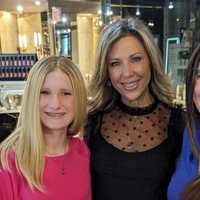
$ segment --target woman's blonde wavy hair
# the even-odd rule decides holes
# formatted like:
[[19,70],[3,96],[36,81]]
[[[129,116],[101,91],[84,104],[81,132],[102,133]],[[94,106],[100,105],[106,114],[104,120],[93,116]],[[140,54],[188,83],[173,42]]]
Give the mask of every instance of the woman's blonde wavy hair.
[[94,72],[89,89],[89,96],[91,97],[89,101],[89,113],[95,113],[96,111],[103,110],[109,108],[114,104],[115,98],[113,98],[116,91],[114,91],[113,87],[109,87],[107,83],[109,79],[108,70],[108,66],[107,57],[111,48],[116,41],[123,37],[130,36],[136,37],[142,44],[146,50],[150,61],[151,73],[151,78],[149,88],[153,96],[162,102],[170,105],[172,102],[173,95],[170,84],[163,72],[163,66],[161,54],[159,49],[155,42],[153,37],[147,26],[140,20],[135,18],[128,18],[126,19],[122,19],[115,21],[111,24],[105,26],[100,35],[97,47],[96,54],[95,72]]
[[80,72],[76,65],[70,60],[64,57],[50,56],[50,57],[39,60],[32,68],[28,76],[24,93],[23,98],[21,111],[19,116],[18,121],[16,128],[13,133],[9,134],[11,135],[3,141],[0,146],[1,150],[0,154],[1,162],[3,168],[9,170],[8,156],[10,151],[14,151],[15,155],[15,160],[18,171],[24,176],[27,182],[32,189],[37,189],[43,192],[42,181],[44,166],[45,157],[44,156],[45,145],[41,123],[40,119],[39,108],[39,100],[41,88],[48,73],[49,73],[57,69],[59,69],[63,72],[68,76],[70,80],[72,85],[75,102],[75,115],[74,119],[69,128],[68,135],[69,133],[72,135],[77,134],[81,129],[86,116],[86,90],[85,86],[84,81]]

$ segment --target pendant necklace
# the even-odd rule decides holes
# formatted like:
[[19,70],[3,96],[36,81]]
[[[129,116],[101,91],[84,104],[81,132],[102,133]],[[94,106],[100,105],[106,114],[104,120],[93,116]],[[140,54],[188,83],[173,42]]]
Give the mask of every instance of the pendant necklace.
[[66,157],[67,155],[65,154],[68,154],[69,148],[68,144],[67,146],[66,151],[63,155],[63,157],[61,161],[62,161],[60,172],[61,175],[65,175],[66,174],[66,170],[65,165]]
[[65,156],[67,155],[64,155],[64,158],[63,158],[61,167],[60,172],[61,175],[65,175],[66,171],[65,173],[65,158],[66,160]]
[[58,170],[60,175],[65,175],[66,173],[66,166],[65,168],[66,157],[69,151],[69,147],[67,144],[66,150],[63,155],[55,155],[47,154],[48,157],[52,157],[55,162],[57,162],[57,166],[56,168],[60,169]]

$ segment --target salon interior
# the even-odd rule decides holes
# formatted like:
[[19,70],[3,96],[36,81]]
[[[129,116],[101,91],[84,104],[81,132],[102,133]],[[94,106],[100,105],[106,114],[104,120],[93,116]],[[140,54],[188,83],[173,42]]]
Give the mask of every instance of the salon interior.
[[148,25],[152,32],[155,40],[161,51],[163,56],[164,66],[163,64],[164,71],[170,78],[175,92],[174,99],[175,104],[185,107],[185,73],[191,48],[200,40],[200,0],[135,0],[32,0],[0,0],[0,116],[0,141],[4,139],[15,127],[17,118],[20,111],[22,95],[27,76],[29,71],[36,61],[45,56],[54,55],[60,55],[65,56],[73,60],[79,67],[88,86],[94,69],[95,51],[99,35],[103,27],[114,20],[130,16],[140,18]]

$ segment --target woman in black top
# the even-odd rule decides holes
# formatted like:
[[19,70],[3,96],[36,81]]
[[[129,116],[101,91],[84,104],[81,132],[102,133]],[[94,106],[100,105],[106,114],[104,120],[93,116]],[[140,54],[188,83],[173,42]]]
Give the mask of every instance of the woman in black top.
[[88,121],[86,128],[87,136],[87,140],[91,150],[91,168],[94,200],[127,200],[131,199],[140,200],[162,200],[166,199],[166,188],[171,176],[174,167],[175,159],[179,151],[181,144],[181,135],[183,124],[182,122],[181,111],[172,107],[172,94],[170,86],[163,73],[163,66],[160,52],[154,41],[153,36],[143,22],[137,19],[128,18],[116,21],[105,27],[101,33],[97,49],[96,66],[96,70],[91,83],[90,90],[89,114]]

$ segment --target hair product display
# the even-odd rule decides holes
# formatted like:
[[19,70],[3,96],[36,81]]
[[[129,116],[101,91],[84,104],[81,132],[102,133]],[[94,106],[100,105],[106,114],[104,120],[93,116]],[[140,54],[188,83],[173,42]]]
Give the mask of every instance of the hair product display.
[[37,60],[37,58],[36,54],[0,54],[0,81],[11,81],[26,80],[28,73],[29,72],[31,68]]

